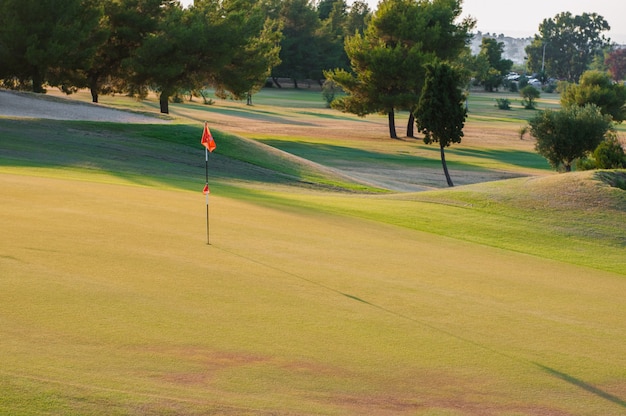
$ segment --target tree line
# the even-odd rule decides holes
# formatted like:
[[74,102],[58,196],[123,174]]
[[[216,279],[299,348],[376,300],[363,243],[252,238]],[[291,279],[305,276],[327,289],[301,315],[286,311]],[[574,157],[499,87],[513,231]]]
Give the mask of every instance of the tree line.
[[350,9],[344,0],[323,0],[315,6],[307,0],[195,0],[193,6],[185,8],[176,0],[1,0],[0,5],[0,79],[3,87],[45,92],[44,86],[58,87],[68,94],[82,88],[89,88],[95,103],[100,94],[126,93],[144,97],[150,88],[158,92],[162,112],[168,113],[168,100],[182,91],[194,91],[211,86],[220,97],[246,98],[262,87],[268,77],[309,78],[322,78],[322,70],[329,68],[349,67],[342,45],[346,34],[362,31],[371,13],[366,3],[356,1]]
[[[276,87],[281,87],[280,79],[288,78],[298,88],[298,80],[313,79],[321,83],[328,79],[348,93],[348,97],[334,103],[335,108],[361,115],[382,111],[390,116],[390,137],[396,137],[393,110],[414,110],[424,81],[425,65],[436,60],[448,61],[460,69],[466,83],[470,78],[489,92],[499,88],[514,63],[501,57],[504,45],[495,38],[483,38],[479,55],[472,56],[468,46],[475,23],[472,19],[458,20],[462,10],[462,0],[382,0],[374,14],[364,1],[355,1],[350,8],[344,0],[197,0],[187,9],[176,0],[1,0],[0,5],[0,79],[4,87],[42,92],[46,84],[70,93],[80,88],[90,88],[94,103],[100,94],[127,93],[144,96],[149,88],[159,92],[162,113],[168,111],[167,101],[182,91],[198,91],[210,85],[220,97],[248,98],[271,77]],[[532,44],[527,47],[527,68],[543,79],[554,78],[576,83],[584,71],[599,62],[618,79],[625,75],[624,50],[616,50],[603,33],[611,28],[601,15],[585,13],[581,16],[561,13],[542,22]],[[413,137],[412,117],[407,125],[407,136]]]

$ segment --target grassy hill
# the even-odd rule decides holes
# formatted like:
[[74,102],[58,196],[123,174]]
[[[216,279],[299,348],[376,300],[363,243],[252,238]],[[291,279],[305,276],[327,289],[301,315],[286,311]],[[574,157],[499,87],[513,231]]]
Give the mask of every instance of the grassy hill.
[[[312,131],[289,140],[287,132],[267,134],[257,140],[213,129],[219,149],[211,156],[211,246],[205,243],[204,155],[199,143],[202,119],[213,117],[210,109],[185,103],[172,126],[0,119],[0,323],[0,414],[225,415],[390,415],[619,415],[626,409],[626,362],[624,358],[626,271],[623,227],[626,211],[623,170],[556,175],[526,162],[534,160],[525,143],[507,138],[517,125],[512,122],[500,125],[505,144],[470,139],[466,153],[457,152],[457,173],[506,174],[517,178],[421,192],[391,192],[363,181],[360,168],[344,173],[347,161],[368,166],[378,160],[393,170],[411,164],[407,151],[428,157],[429,149],[409,140],[395,142]],[[273,107],[261,107],[275,116],[291,116]],[[311,124],[320,116],[301,116]]]

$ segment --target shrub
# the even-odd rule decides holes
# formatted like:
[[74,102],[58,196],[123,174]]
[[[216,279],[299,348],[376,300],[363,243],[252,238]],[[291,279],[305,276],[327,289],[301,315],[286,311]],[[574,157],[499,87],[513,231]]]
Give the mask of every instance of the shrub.
[[337,94],[341,92],[341,88],[338,84],[331,80],[326,79],[322,86],[322,95],[326,103],[326,107],[329,108],[331,107],[331,103],[333,102],[337,95]]
[[557,84],[553,83],[549,83],[542,87],[542,90],[547,93],[552,93],[556,92],[557,88]]
[[576,162],[576,170],[578,171],[593,170],[597,169],[596,161],[592,158],[586,157],[585,157],[578,159]]
[[499,109],[504,110],[510,110],[510,101],[506,98],[500,98],[496,99],[496,104]]
[[528,84],[529,79],[527,76],[523,75],[519,77],[518,84],[518,89],[520,90],[529,85]]
[[528,131],[529,127],[527,126],[521,126],[518,131],[520,136],[520,140],[523,140],[525,135]]
[[593,156],[595,160],[596,167],[600,169],[617,169],[626,167],[626,155],[621,144],[614,133],[608,135],[604,141],[600,143],[593,153]]
[[540,97],[540,92],[534,87],[530,85],[526,85],[525,87],[520,90],[520,94],[523,98],[522,103],[525,109],[535,109],[535,104],[536,100]]

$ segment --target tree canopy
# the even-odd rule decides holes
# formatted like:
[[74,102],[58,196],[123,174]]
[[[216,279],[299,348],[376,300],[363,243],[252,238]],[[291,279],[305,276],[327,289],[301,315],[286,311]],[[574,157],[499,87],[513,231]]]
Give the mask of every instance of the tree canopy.
[[106,29],[102,27],[103,11],[97,0],[68,0],[62,1],[18,0],[3,0],[0,4],[0,45],[2,64],[0,75],[4,80],[5,86],[23,89],[28,88],[35,92],[45,92],[44,83],[68,89],[76,78],[76,72],[88,70],[92,64],[98,47],[106,40]]
[[177,0],[68,0],[64,1],[6,0],[0,3],[0,56],[3,64],[0,69],[0,78],[9,88],[29,88],[36,92],[44,92],[44,85],[57,86],[68,94],[83,86],[91,89],[93,101],[97,101],[100,93],[127,92],[143,96],[149,87],[160,95],[161,112],[168,113],[168,99],[180,91],[213,85],[218,93],[239,98],[259,88],[265,81],[271,68],[277,64],[281,31],[275,20],[269,19],[271,3],[254,0],[196,0],[193,6],[184,9]]
[[474,73],[476,81],[484,86],[485,90],[490,92],[499,87],[503,82],[504,77],[510,70],[513,65],[512,61],[508,59],[503,59],[502,55],[504,51],[504,42],[498,42],[495,38],[482,37],[480,52],[476,57],[474,63]]
[[118,93],[128,91],[129,73],[124,69],[123,65],[143,42],[148,35],[156,31],[165,9],[162,5],[163,0],[121,0],[117,1],[103,1],[104,18],[101,24],[106,31],[106,40],[98,48],[92,65],[84,74],[86,78],[86,82],[91,92],[93,102],[98,102],[98,94]]
[[613,83],[608,74],[598,71],[587,71],[581,76],[579,84],[568,84],[561,95],[561,105],[566,106],[572,105],[583,106],[586,104],[594,104],[598,106],[603,114],[610,115],[615,122],[620,123],[626,119],[626,87],[617,83]]
[[[350,62],[352,73],[342,69],[325,72],[327,77],[341,86],[349,94],[335,101],[332,107],[362,116],[376,112],[387,114],[389,121],[389,131],[391,139],[397,137],[394,118],[395,110],[414,110],[417,105],[425,78],[425,65],[437,59],[455,60],[466,47],[470,37],[469,32],[476,22],[468,18],[456,23],[461,13],[461,0],[383,0],[378,4],[378,8],[363,35],[357,33],[346,40],[345,46]],[[412,116],[408,122],[407,134],[411,135],[413,120]]]
[[593,61],[596,56],[602,56],[604,48],[610,45],[610,39],[604,37],[603,33],[610,30],[610,26],[603,17],[595,13],[584,13],[579,16],[574,16],[569,12],[563,12],[550,19],[544,19],[539,26],[539,34],[534,35],[534,40],[526,49],[528,59],[527,63],[530,70],[538,73],[544,71],[552,77],[572,82],[576,82]]
[[562,165],[568,173],[571,169],[571,166],[574,160],[585,156],[596,149],[612,126],[611,119],[609,115],[603,115],[599,107],[593,104],[587,104],[583,107],[575,106],[569,106],[557,111],[553,110],[540,111],[537,115],[529,120],[530,132],[536,139],[536,149],[538,153],[545,157],[556,170]]
[[454,143],[460,143],[464,135],[463,130],[465,120],[467,116],[467,112],[464,106],[465,97],[461,88],[462,80],[460,73],[446,63],[436,63],[427,65],[425,82],[415,114],[415,118],[419,131],[425,135],[423,140],[427,144],[439,142],[442,165],[448,185],[454,186],[447,168],[444,149]]

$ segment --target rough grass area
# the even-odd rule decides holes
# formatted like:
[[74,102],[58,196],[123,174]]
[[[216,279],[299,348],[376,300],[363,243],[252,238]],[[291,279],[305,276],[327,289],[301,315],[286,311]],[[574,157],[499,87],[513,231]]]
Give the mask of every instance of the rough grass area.
[[596,177],[605,183],[613,187],[618,188],[622,190],[626,190],[626,172],[621,170],[616,171],[600,171],[596,173]]

